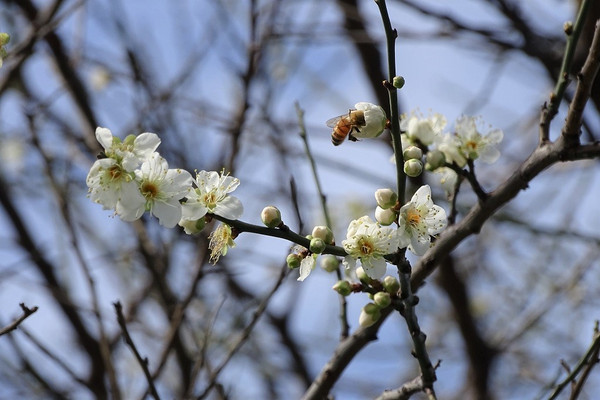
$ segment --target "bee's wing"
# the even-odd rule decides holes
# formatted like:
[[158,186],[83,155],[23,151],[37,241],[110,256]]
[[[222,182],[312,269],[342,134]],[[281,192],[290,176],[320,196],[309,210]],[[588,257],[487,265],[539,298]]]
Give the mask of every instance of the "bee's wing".
[[326,121],[326,125],[331,128],[334,128],[339,121],[344,117],[347,115],[345,114],[338,116],[330,119]]

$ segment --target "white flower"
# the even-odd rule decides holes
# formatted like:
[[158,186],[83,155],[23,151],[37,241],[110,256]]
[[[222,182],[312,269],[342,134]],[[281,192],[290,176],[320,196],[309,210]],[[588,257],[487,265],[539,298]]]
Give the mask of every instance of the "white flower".
[[358,138],[374,138],[381,135],[387,123],[387,118],[382,107],[368,102],[360,102],[355,104],[356,110],[363,111],[364,115],[365,125],[360,127],[359,131],[352,132],[352,135]]
[[137,190],[138,184],[134,181],[135,173],[126,171],[118,161],[112,158],[105,158],[96,161],[92,166],[85,181],[89,189],[89,197],[93,202],[101,204],[104,209],[114,209],[121,197],[123,190],[128,191]]
[[420,187],[410,201],[400,209],[399,222],[399,230],[405,242],[408,242],[408,249],[415,254],[421,256],[429,249],[430,245],[431,236],[439,233],[446,227],[447,223],[446,214],[443,208],[433,204],[431,197],[431,191],[429,185],[425,185]]
[[454,192],[457,180],[458,180],[458,176],[456,172],[450,168],[446,167],[442,167],[435,170],[434,169],[434,173],[441,175],[440,180],[441,185],[447,194],[451,194]]
[[221,256],[225,256],[227,253],[229,248],[235,247],[234,237],[232,230],[230,226],[226,224],[221,224],[210,234],[209,239],[209,248],[211,252],[210,261],[212,264],[216,264]]
[[437,113],[427,118],[420,118],[413,113],[408,117],[403,114],[400,124],[400,128],[405,134],[411,143],[420,143],[427,146],[432,144],[441,134],[447,123],[446,118],[442,115]]
[[123,188],[121,198],[116,205],[116,212],[124,221],[132,221],[141,217],[146,210],[159,219],[159,223],[164,226],[170,228],[174,227],[181,218],[182,212],[179,200],[186,196],[191,189],[192,178],[188,171],[177,169],[169,169],[167,161],[155,152],[142,164],[140,169],[136,171],[136,179],[138,186],[135,191],[129,187]]
[[214,171],[199,171],[194,182],[197,187],[188,193],[186,202],[183,205],[182,223],[188,220],[196,220],[202,217],[207,213],[215,214],[230,219],[237,219],[243,214],[243,206],[240,200],[235,197],[228,195],[237,188],[240,183],[239,179],[230,176],[222,173],[220,174]]
[[364,216],[359,219],[351,222],[347,231],[347,239],[342,241],[342,245],[348,254],[343,261],[347,269],[356,267],[356,260],[360,259],[362,267],[371,278],[376,279],[383,277],[386,271],[386,261],[383,256],[396,252],[400,245],[400,240],[396,230],[388,227],[382,227],[367,216]]
[[469,117],[463,116],[456,121],[456,134],[460,143],[460,148],[466,158],[473,160],[478,158],[487,163],[493,163],[499,158],[500,153],[496,146],[503,138],[503,132],[498,129],[492,130],[484,137],[477,129],[477,119],[474,117]]
[[315,254],[309,254],[302,260],[300,265],[299,272],[299,276],[296,281],[304,281],[309,275],[315,267],[317,255]]
[[110,130],[106,128],[98,127],[95,133],[97,139],[104,149],[104,158],[96,161],[89,171],[86,181],[89,188],[89,195],[91,200],[102,205],[104,209],[114,209],[124,192],[130,194],[135,192],[138,186],[135,180],[135,169],[157,148],[160,143],[158,136],[152,133],[144,133],[136,137],[132,135],[126,138],[124,142],[113,136]]
[[117,137],[113,136],[110,130],[106,128],[98,127],[95,133],[98,142],[103,146],[105,155],[118,161],[126,171],[133,171],[151,155],[155,152],[161,141],[157,135],[153,133],[143,133],[137,136],[129,135],[123,142]]
[[437,149],[443,153],[445,158],[445,162],[450,164],[454,163],[462,168],[467,164],[467,160],[462,151],[460,147],[461,143],[459,139],[456,135],[446,134],[439,138],[436,144]]

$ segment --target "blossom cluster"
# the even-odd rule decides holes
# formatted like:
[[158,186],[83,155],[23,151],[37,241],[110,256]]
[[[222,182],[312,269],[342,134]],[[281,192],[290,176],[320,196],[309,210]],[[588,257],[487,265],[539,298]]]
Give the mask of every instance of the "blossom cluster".
[[[103,148],[100,158],[92,165],[86,180],[91,200],[102,205],[104,209],[112,209],[123,221],[135,221],[147,212],[158,219],[162,226],[172,228],[179,224],[189,234],[197,233],[203,228],[206,214],[210,213],[231,219],[239,219],[244,209],[239,199],[229,195],[239,184],[239,180],[226,174],[213,171],[198,171],[195,178],[186,170],[169,168],[168,162],[156,151],[161,142],[155,133],[143,133],[137,136],[131,135],[122,140],[112,135],[110,129],[98,127],[95,133],[97,139]],[[212,257],[227,253],[227,247],[232,247],[231,229],[218,228],[212,236]]]
[[497,146],[503,138],[503,131],[494,128],[484,135],[481,131],[481,122],[477,117],[462,116],[456,121],[453,133],[445,132],[447,121],[444,116],[437,114],[424,118],[413,113],[409,115],[403,115],[400,123],[402,144],[405,162],[404,169],[408,176],[417,176],[422,172],[423,166],[421,160],[423,152],[426,152],[424,168],[441,175],[440,180],[444,189],[449,193],[453,192],[458,177],[455,171],[446,165],[449,164],[462,169],[470,161],[480,160],[489,164],[493,163],[501,156]]

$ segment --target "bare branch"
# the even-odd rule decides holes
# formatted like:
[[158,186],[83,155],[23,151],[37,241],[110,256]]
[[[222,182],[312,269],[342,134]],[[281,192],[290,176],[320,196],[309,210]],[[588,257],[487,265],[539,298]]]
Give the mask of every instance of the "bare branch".
[[161,400],[155,387],[153,379],[148,369],[148,359],[141,356],[130,335],[127,328],[124,316],[122,311],[122,307],[121,303],[117,301],[114,305],[117,315],[117,319],[118,323],[121,328],[125,341],[129,346],[134,354],[144,373],[146,377],[152,397],[157,400]]
[[27,307],[24,303],[19,303],[20,306],[23,312],[23,314],[6,327],[0,329],[0,336],[8,333],[14,330],[27,318],[38,310],[37,306],[32,307],[31,309]]

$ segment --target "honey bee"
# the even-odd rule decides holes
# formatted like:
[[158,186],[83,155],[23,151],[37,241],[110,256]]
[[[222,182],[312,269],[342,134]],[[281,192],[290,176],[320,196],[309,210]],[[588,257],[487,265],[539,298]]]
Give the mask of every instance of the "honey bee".
[[351,109],[348,113],[340,116],[329,119],[326,123],[327,127],[333,128],[331,139],[332,143],[336,146],[340,145],[344,141],[347,136],[350,141],[357,141],[356,137],[351,134],[354,132],[360,132],[360,128],[366,125],[364,114],[364,111]]

